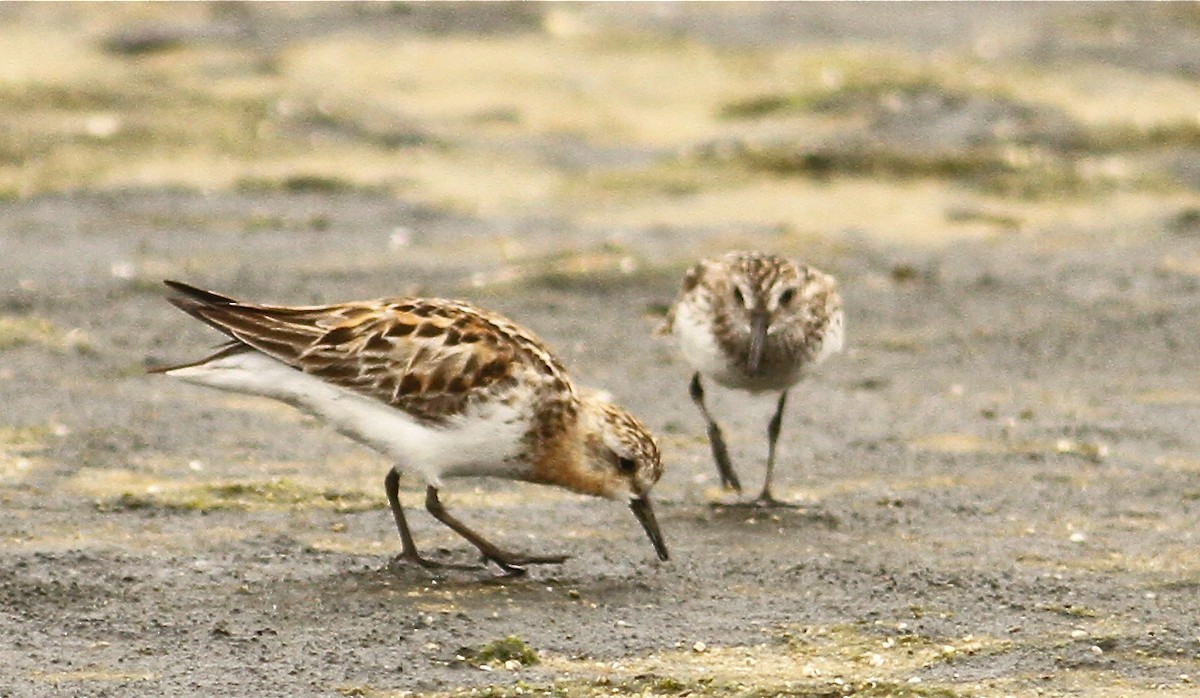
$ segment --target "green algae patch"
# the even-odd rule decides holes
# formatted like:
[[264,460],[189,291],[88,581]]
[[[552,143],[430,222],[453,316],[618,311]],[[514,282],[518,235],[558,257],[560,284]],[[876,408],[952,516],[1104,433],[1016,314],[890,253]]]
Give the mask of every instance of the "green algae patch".
[[1108,457],[1110,449],[1107,444],[1096,441],[1085,441],[1063,438],[1051,442],[1044,440],[1011,440],[988,438],[973,434],[952,432],[921,435],[907,441],[910,447],[917,450],[949,454],[1004,454],[1019,455],[1031,458],[1045,458],[1052,455],[1073,457],[1093,463],[1101,463]]
[[54,433],[54,428],[47,426],[37,425],[33,426],[22,426],[16,427],[0,426],[0,453],[6,450],[25,451],[40,449],[48,438]]
[[335,175],[315,174],[293,174],[279,178],[253,177],[240,180],[235,184],[238,190],[246,192],[277,192],[323,194],[328,195],[354,192],[372,194],[387,194],[386,187],[361,184]]
[[502,686],[491,686],[481,689],[465,689],[445,695],[454,696],[478,696],[482,698],[508,698],[514,696],[551,696],[557,698],[598,698],[602,696],[625,695],[648,696],[710,696],[718,698],[841,698],[848,696],[863,698],[965,698],[972,693],[960,693],[950,688],[879,681],[801,684],[781,686],[746,683],[727,683],[709,679],[683,680],[669,676],[644,675],[627,680],[615,681],[604,678],[592,680],[568,680],[542,685],[523,682]]
[[1012,642],[1002,639],[971,635],[954,638],[937,638],[912,634],[901,621],[893,627],[878,624],[871,628],[855,624],[803,627],[784,632],[781,636],[793,661],[802,662],[806,673],[816,676],[844,676],[860,679],[853,674],[866,671],[870,680],[893,681],[907,685],[913,674],[922,669],[958,661],[965,657],[1006,652],[1012,648]]
[[264,481],[244,481],[195,485],[176,488],[157,486],[147,488],[140,492],[123,492],[113,497],[97,500],[96,507],[102,511],[130,511],[159,509],[203,512],[221,510],[302,509],[315,508],[346,512],[366,511],[381,508],[380,498],[357,492],[335,490],[281,478]]
[[717,118],[738,122],[786,118],[835,120],[840,126],[818,138],[804,132],[767,141],[735,138],[716,153],[705,154],[732,167],[778,176],[827,177],[837,175],[902,179],[943,179],[957,182],[987,194],[1022,200],[1093,196],[1125,186],[1145,190],[1168,190],[1176,186],[1174,177],[1152,174],[1127,158],[1169,147],[1194,147],[1200,140],[1200,128],[1192,118],[1177,118],[1146,124],[1129,121],[1091,125],[1062,106],[1019,97],[997,76],[968,82],[932,67],[917,69],[910,66],[879,74],[829,68],[836,77],[800,91],[762,94],[727,102],[718,109]]
[[851,133],[839,141],[811,144],[794,141],[763,143],[746,142],[722,154],[701,154],[701,162],[716,160],[737,168],[744,168],[774,176],[801,176],[823,178],[839,175],[858,177],[880,177],[897,180],[918,179],[952,180],[991,195],[1033,201],[1059,196],[1077,197],[1110,191],[1117,184],[1109,178],[1085,168],[1078,158],[1060,154],[1048,148],[1022,144],[998,144],[959,149],[912,149]]
[[39,346],[62,352],[74,351],[82,353],[91,350],[92,346],[86,334],[80,329],[63,330],[47,319],[34,316],[8,315],[0,315],[0,351],[26,346]]
[[672,651],[615,660],[583,660],[552,656],[542,657],[542,666],[559,678],[544,684],[519,683],[482,689],[464,689],[448,694],[455,696],[478,695],[502,697],[518,695],[576,696],[627,695],[684,695],[753,698],[770,696],[827,697],[841,696],[931,698],[954,698],[980,695],[974,688],[933,681],[921,676],[924,671],[972,656],[1011,651],[1010,641],[985,637],[933,638],[912,634],[902,624],[878,625],[859,624],[782,628],[773,641],[753,646],[709,646],[701,641]]
[[36,455],[45,448],[45,443],[54,433],[54,429],[48,426],[0,427],[0,482],[18,480],[43,463]]
[[524,666],[530,666],[540,663],[540,658],[537,652],[522,639],[514,634],[504,638],[492,641],[476,649],[468,648],[459,651],[459,656],[463,657],[465,661],[477,666],[501,666],[512,669]]
[[915,96],[934,91],[965,97],[968,93],[940,84],[934,76],[915,73],[889,75],[856,75],[841,79],[832,79],[828,85],[817,85],[814,89],[796,92],[770,93],[729,101],[719,108],[718,117],[730,120],[754,119],[787,114],[811,112],[840,115],[874,107],[889,100]]

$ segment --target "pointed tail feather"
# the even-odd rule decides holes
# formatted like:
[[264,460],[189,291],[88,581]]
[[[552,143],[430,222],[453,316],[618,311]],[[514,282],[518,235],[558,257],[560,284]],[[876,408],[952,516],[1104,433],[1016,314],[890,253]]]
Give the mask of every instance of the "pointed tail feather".
[[183,295],[166,297],[168,301],[184,312],[229,336],[234,336],[228,329],[206,317],[203,311],[214,306],[224,306],[234,304],[238,302],[233,299],[180,282],[171,280],[164,280],[164,284]]
[[209,304],[219,305],[236,303],[237,300],[181,282],[173,280],[163,280],[165,285],[191,299]]
[[202,365],[206,363],[239,353],[252,350],[251,347],[237,340],[233,340],[224,344],[215,352],[199,360],[178,364],[151,368],[146,370],[148,374],[160,374],[167,373],[179,369],[189,368]]
[[238,353],[252,349],[232,335],[229,329],[209,319],[203,312],[206,308],[235,304],[234,299],[181,282],[172,280],[164,280],[164,284],[181,295],[167,297],[168,301],[191,316],[231,337],[230,341],[222,345],[213,353],[198,360],[183,363],[151,368],[146,371],[151,374],[160,374],[197,366]]
[[234,341],[219,353],[198,362],[156,371],[161,372],[200,364],[228,355],[238,345],[255,349],[291,365],[315,339],[325,333],[325,329],[303,321],[315,312],[319,315],[324,309],[320,307],[294,308],[243,303],[231,298],[177,281],[165,280],[166,285],[180,294],[167,297],[168,301],[190,315],[227,335]]

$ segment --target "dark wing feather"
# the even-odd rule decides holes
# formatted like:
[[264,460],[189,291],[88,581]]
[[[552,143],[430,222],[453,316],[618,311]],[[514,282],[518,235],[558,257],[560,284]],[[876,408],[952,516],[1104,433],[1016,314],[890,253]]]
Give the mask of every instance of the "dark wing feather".
[[181,282],[172,280],[164,280],[164,284],[173,289],[179,292],[184,296],[194,300],[212,304],[224,304],[237,303],[234,299]]
[[418,418],[435,423],[464,410],[472,399],[515,381],[519,374],[525,379],[571,389],[560,364],[536,338],[500,316],[455,301],[402,298],[322,306],[286,307],[243,303],[173,281],[170,286],[187,295],[170,299],[179,307],[242,343],[293,367],[398,408]]

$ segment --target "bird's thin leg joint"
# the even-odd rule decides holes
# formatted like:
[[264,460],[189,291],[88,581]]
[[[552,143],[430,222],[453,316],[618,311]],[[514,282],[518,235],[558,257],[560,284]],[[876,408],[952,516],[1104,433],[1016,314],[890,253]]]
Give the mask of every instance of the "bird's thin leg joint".
[[437,488],[429,486],[426,492],[426,508],[432,516],[453,530],[477,548],[484,557],[496,563],[507,575],[514,576],[524,574],[523,565],[534,564],[559,564],[569,557],[564,555],[546,556],[537,556],[517,554],[505,551],[491,543],[446,511],[439,498]]
[[704,400],[704,390],[702,385],[700,373],[696,372],[693,377],[689,389],[690,396],[701,412],[706,422],[708,436],[713,457],[719,473],[723,487],[742,493],[742,488],[736,474],[733,469],[726,445],[720,427],[708,410]]
[[771,491],[771,486],[774,470],[777,442],[781,431],[782,417],[785,408],[788,391],[783,391],[779,398],[776,410],[768,425],[768,453],[766,469],[766,477],[762,491],[755,501],[756,505],[764,507],[789,507],[794,505],[775,499]]
[[419,554],[398,497],[400,476],[396,469],[392,469],[385,478],[385,490],[402,543],[402,551],[398,557],[399,560],[425,568],[445,568],[478,569],[474,566],[456,565],[434,561],[423,557]]

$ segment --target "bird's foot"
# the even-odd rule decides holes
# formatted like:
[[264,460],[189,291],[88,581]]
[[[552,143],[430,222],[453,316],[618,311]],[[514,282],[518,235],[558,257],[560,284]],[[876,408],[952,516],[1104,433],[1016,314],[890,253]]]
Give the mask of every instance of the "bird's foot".
[[710,507],[717,508],[764,510],[775,509],[790,509],[795,510],[808,508],[806,504],[789,502],[777,499],[769,493],[765,493],[752,500],[721,501],[711,502]]
[[789,502],[777,499],[768,492],[764,492],[753,500],[749,502],[749,505],[762,509],[772,509],[776,508],[793,509],[800,509],[805,508],[805,505],[799,503]]
[[742,493],[742,487],[736,475],[729,471],[728,473],[724,472],[720,472],[721,478],[721,485],[723,489],[740,494]]
[[499,567],[503,577],[518,577],[526,574],[526,566],[538,564],[560,564],[569,559],[570,555],[557,555],[541,556],[509,553],[501,551],[496,551],[492,554],[485,556],[485,560],[491,561]]
[[424,557],[414,551],[410,553],[402,553],[393,558],[389,563],[389,567],[395,569],[402,567],[418,567],[428,570],[450,569],[455,570],[477,570],[482,569],[480,565],[459,563],[445,562]]

